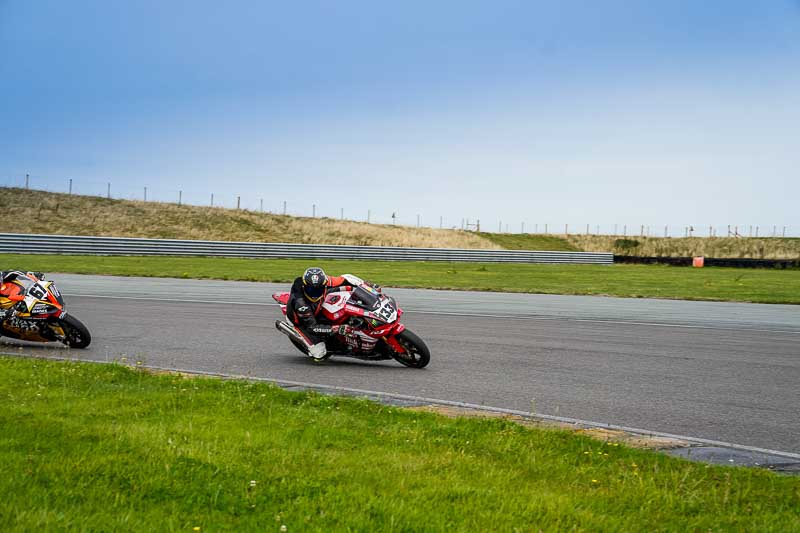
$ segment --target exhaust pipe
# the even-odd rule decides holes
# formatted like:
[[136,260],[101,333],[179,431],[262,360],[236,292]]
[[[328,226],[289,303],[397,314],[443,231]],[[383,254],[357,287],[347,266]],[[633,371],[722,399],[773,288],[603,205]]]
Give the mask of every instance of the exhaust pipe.
[[276,320],[275,325],[277,330],[291,338],[299,342],[304,346],[308,347],[308,342],[292,325],[285,321]]

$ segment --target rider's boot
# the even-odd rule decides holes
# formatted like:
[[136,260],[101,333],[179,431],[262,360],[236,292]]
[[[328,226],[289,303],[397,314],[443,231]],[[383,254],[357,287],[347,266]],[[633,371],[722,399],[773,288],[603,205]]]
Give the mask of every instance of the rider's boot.
[[316,361],[320,361],[324,360],[327,353],[325,342],[319,342],[309,346],[308,349],[308,355]]

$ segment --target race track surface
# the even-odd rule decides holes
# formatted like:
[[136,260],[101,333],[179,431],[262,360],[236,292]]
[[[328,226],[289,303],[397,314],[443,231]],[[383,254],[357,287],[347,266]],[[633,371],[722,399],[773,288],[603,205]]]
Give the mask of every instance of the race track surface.
[[457,401],[581,419],[796,453],[800,452],[800,306],[393,289],[386,289],[406,312],[403,322],[427,341],[432,353],[431,365],[423,370],[407,369],[392,361],[375,363],[340,358],[318,365],[297,352],[272,324],[281,314],[269,295],[287,286],[263,283],[61,275],[51,275],[67,298],[68,310],[87,324],[95,339],[88,350],[68,350],[55,344],[35,345],[0,338],[0,352],[108,361],[122,358],[150,365],[288,380]]

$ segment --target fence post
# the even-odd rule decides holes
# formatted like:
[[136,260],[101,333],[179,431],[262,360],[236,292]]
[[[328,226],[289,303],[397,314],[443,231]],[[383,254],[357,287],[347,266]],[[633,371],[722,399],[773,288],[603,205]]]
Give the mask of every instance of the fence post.
[[29,189],[29,174],[26,173],[25,178],[25,188],[26,190]]
[[260,213],[263,213],[263,198],[260,198]]
[[498,226],[498,233],[502,233],[502,221],[499,221]]
[[341,208],[340,209],[340,219],[343,220],[344,220],[344,211],[343,207]]
[[111,184],[109,181],[107,184],[107,199],[110,199],[111,197],[110,193],[111,189]]
[[371,210],[368,209],[367,216],[367,223],[369,224],[371,220]]
[[548,234],[548,224],[545,224],[545,234]]
[[786,234],[786,226],[783,226],[782,233],[782,237],[785,238]]
[[417,228],[421,227],[420,226],[420,216],[421,215],[417,214]]
[[316,218],[316,204],[312,204],[312,218]]
[[72,194],[72,190],[73,180],[71,177],[69,180],[69,192],[70,196]]
[[568,224],[565,224],[565,235],[568,235],[569,234],[568,229]]
[[596,233],[594,234],[599,235],[600,233],[600,229],[598,224],[596,227]]
[[182,190],[179,190],[179,192],[178,205],[181,206],[182,204]]
[[627,236],[626,235],[627,226],[625,224],[623,227],[623,236]]
[[755,232],[755,236],[756,238],[758,237],[759,227],[760,226],[756,226]]
[[775,224],[773,227],[772,237],[776,237],[777,233],[777,227]]
[[443,218],[444,217],[440,216],[440,229],[444,228],[443,227]]
[[214,205],[214,193],[211,193],[210,206],[213,207]]
[[287,210],[287,203],[284,199],[283,204],[283,214],[285,217]]
[[525,232],[524,228],[525,224],[523,221],[521,224],[521,233],[524,234]]
[[145,185],[144,190],[144,202],[147,202],[147,188]]
[[618,235],[618,226],[616,223],[614,226],[614,234],[615,236]]
[[586,227],[586,235],[589,235],[590,231],[589,228],[589,224],[587,224]]
[[664,237],[667,238],[668,236],[668,227],[669,226],[665,225],[664,233]]
[[476,221],[476,230],[479,234],[480,232],[480,221],[478,218]]

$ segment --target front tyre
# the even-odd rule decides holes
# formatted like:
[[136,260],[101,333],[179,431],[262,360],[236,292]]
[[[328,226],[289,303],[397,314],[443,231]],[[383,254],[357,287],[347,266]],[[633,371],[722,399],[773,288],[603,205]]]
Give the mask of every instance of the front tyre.
[[61,342],[72,348],[87,348],[91,342],[91,335],[85,325],[75,317],[71,315],[68,315],[59,321],[65,333],[65,339]]
[[430,358],[430,351],[422,339],[408,329],[406,329],[396,336],[396,341],[406,350],[405,354],[392,351],[391,355],[396,360],[407,367],[416,368],[423,368],[428,365]]

